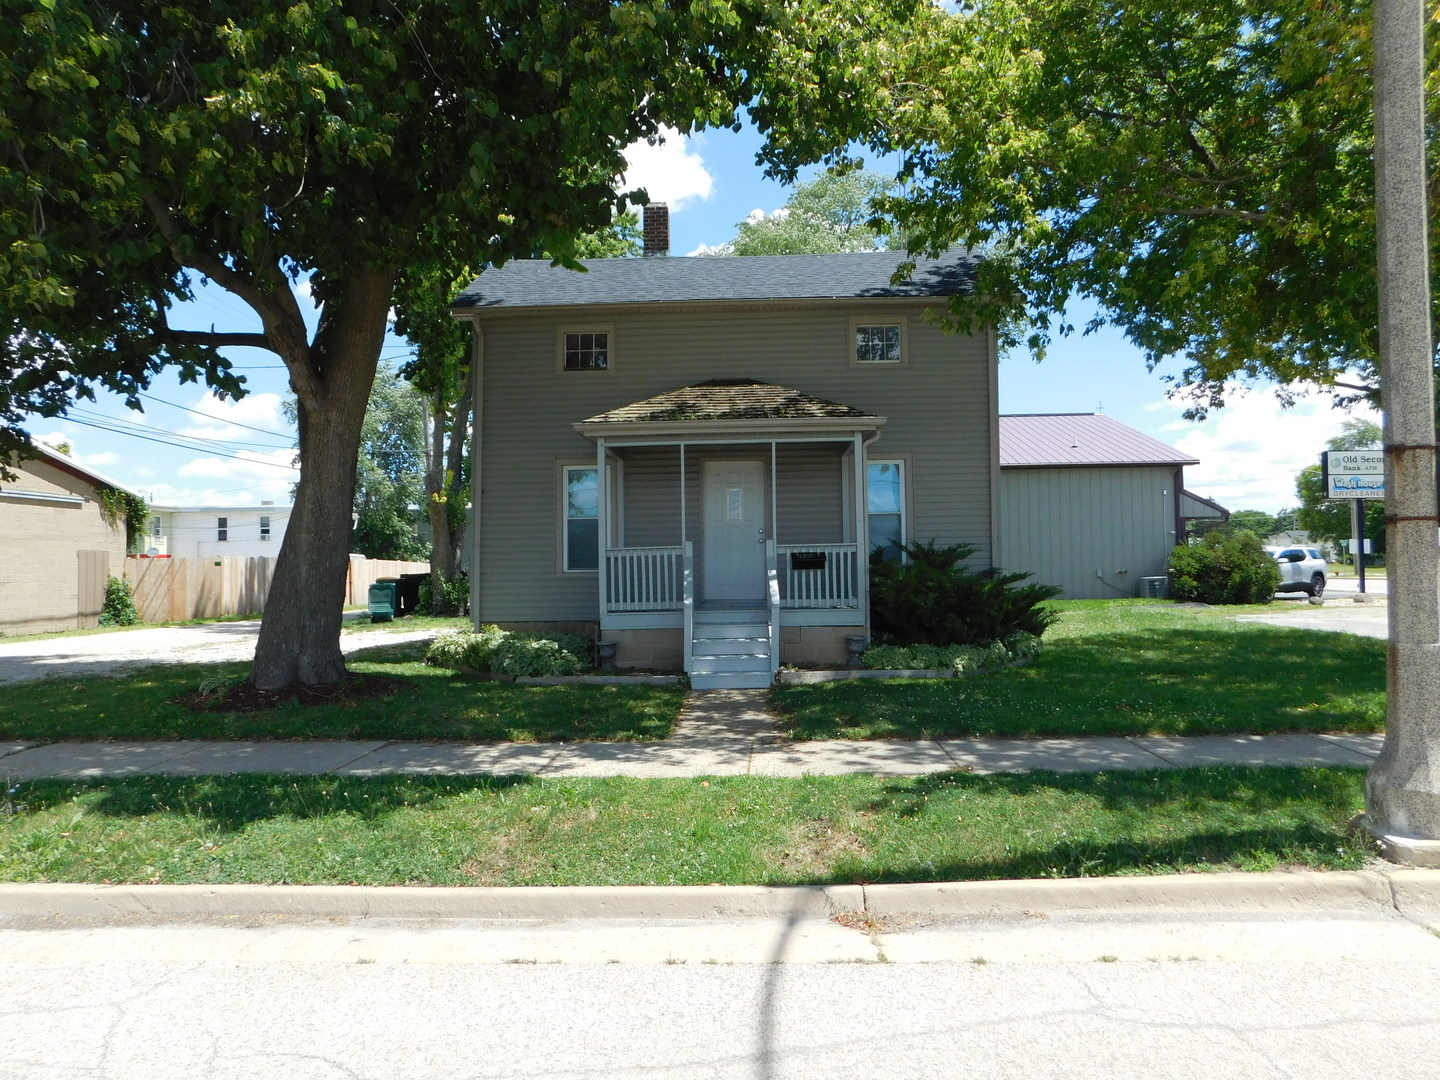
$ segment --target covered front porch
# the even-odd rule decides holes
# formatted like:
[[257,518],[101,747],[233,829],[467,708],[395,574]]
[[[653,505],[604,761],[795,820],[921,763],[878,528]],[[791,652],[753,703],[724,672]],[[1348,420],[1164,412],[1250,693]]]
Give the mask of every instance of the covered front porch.
[[633,667],[681,667],[696,687],[768,686],[781,663],[844,663],[847,638],[867,633],[868,537],[865,492],[866,449],[878,436],[885,419],[782,387],[738,379],[688,387],[581,422],[575,428],[596,444],[596,465],[585,477],[593,486],[601,638],[617,642],[617,663]]

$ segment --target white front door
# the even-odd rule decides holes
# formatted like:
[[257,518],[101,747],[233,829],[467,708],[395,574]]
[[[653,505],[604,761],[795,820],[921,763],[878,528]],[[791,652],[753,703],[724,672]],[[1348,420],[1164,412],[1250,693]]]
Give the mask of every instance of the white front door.
[[763,600],[765,596],[765,463],[757,460],[713,460],[703,462],[702,475],[704,528],[703,547],[703,600]]

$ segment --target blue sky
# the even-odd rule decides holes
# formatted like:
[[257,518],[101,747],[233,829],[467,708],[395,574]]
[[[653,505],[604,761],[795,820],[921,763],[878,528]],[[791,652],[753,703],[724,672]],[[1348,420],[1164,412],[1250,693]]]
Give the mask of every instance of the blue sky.
[[[1168,400],[1161,372],[1148,372],[1140,355],[1119,333],[1109,329],[1056,341],[1043,363],[1021,354],[1001,357],[1000,404],[1002,413],[1103,412],[1200,460],[1186,472],[1186,487],[1233,509],[1278,510],[1295,504],[1293,485],[1296,472],[1313,462],[1349,414],[1331,408],[1325,395],[1311,394],[1289,409],[1281,408],[1270,386],[1243,390],[1201,424],[1182,420],[1183,405]],[[113,396],[99,394],[97,402],[79,402],[71,418],[35,419],[31,433],[49,443],[67,442],[78,459],[159,504],[210,506],[286,500],[293,480],[293,430],[280,411],[288,383],[282,365],[274,355],[251,349],[227,349],[251,392],[239,401],[219,401],[197,385],[181,385],[171,374],[162,375],[148,393],[143,414],[134,413]],[[628,181],[671,207],[671,255],[686,255],[732,238],[736,224],[756,210],[772,211],[785,204],[788,189],[764,177],[754,160],[761,139],[748,127],[739,133],[722,130],[631,149]],[[176,320],[177,325],[258,331],[258,322],[237,299],[211,287]],[[404,340],[390,336],[383,356],[398,363],[407,353]],[[1071,321],[1082,326],[1090,310],[1078,305]]]

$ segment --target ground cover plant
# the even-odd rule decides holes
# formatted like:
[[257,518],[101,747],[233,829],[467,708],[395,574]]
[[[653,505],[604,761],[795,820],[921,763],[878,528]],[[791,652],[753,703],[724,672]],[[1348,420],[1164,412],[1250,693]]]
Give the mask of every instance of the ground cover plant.
[[1039,773],[985,777],[953,773],[914,778],[847,776],[788,779],[749,777],[667,780],[493,777],[303,777],[250,775],[192,778],[141,777],[89,782],[45,781],[16,784],[0,822],[0,880],[111,883],[315,883],[393,885],[620,885],[786,884],[1066,877],[1215,870],[1356,869],[1373,853],[1367,840],[1347,832],[1346,821],[1364,805],[1360,769],[1220,768],[1079,776]]
[[797,739],[974,737],[993,736],[1182,735],[1322,731],[1369,732],[1383,730],[1385,702],[1385,642],[1347,634],[1289,629],[1228,618],[1233,612],[1139,601],[1072,601],[1051,603],[1059,619],[1046,634],[1044,647],[1030,664],[971,679],[854,681],[778,686],[771,693],[784,730]]
[[0,696],[0,738],[45,741],[79,739],[354,739],[502,741],[639,740],[668,737],[684,697],[680,688],[645,686],[527,686],[466,678],[422,662],[424,642],[410,642],[352,653],[351,671],[357,679],[393,684],[378,695],[343,688],[324,704],[285,703],[257,711],[215,709],[244,680],[247,664],[157,666],[120,678],[58,679],[9,684]]
[[555,633],[548,634],[507,631],[495,625],[484,625],[475,630],[459,630],[442,634],[432,642],[425,655],[425,663],[444,668],[518,676],[560,676],[575,675],[590,667],[594,649],[590,639],[571,634]]

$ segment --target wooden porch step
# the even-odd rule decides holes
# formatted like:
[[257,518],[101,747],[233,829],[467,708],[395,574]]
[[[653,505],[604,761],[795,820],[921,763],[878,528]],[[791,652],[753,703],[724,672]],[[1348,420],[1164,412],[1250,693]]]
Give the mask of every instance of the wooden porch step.
[[770,672],[770,661],[768,652],[760,653],[728,654],[709,655],[697,653],[692,655],[690,673],[744,672]]
[[768,635],[710,637],[697,635],[693,642],[692,655],[711,655],[758,654],[768,655],[769,645]]

